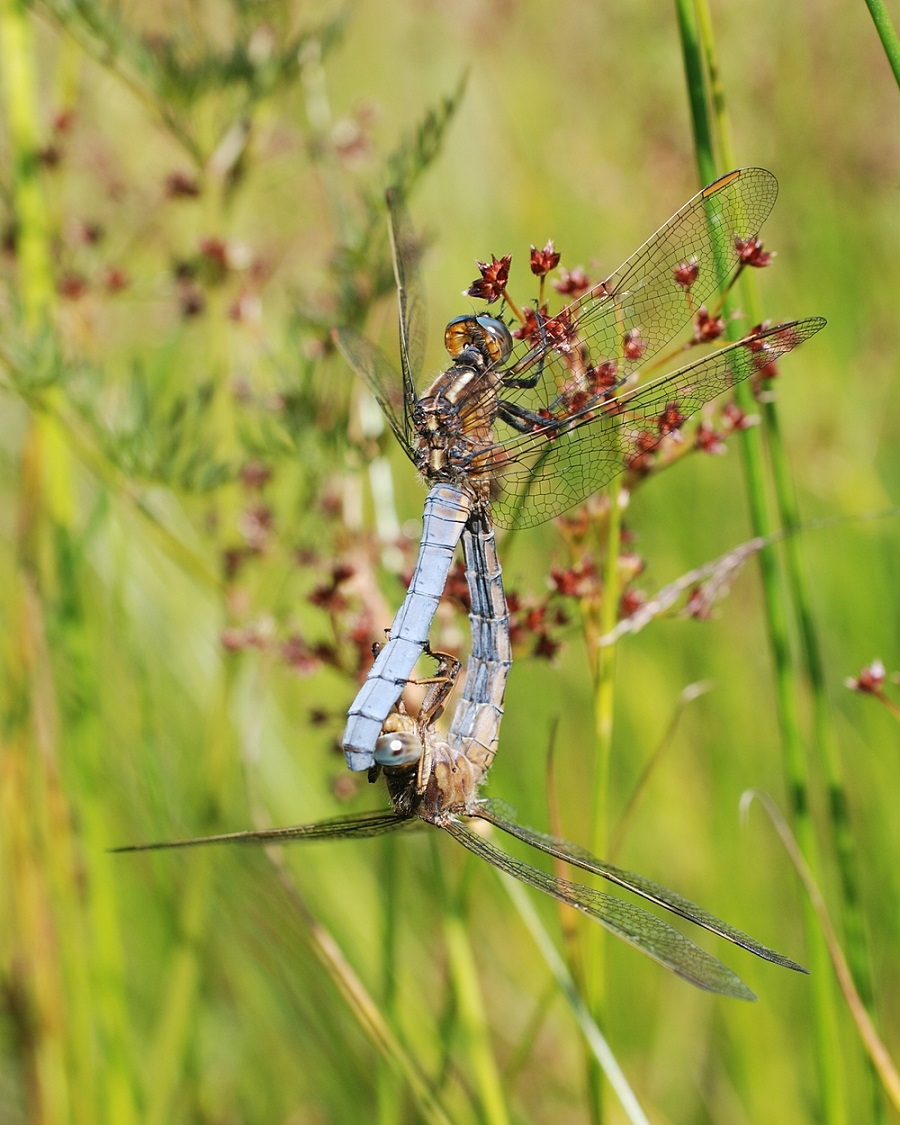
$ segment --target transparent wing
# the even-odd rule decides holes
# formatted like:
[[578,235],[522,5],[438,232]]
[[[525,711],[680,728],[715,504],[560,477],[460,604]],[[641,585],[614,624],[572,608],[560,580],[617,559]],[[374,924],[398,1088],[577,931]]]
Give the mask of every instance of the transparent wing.
[[394,270],[398,296],[401,364],[407,433],[410,440],[412,412],[416,402],[416,384],[420,376],[425,353],[426,317],[419,263],[421,258],[422,244],[415,234],[402,193],[396,188],[389,188],[386,193],[389,229]]
[[410,419],[407,414],[400,375],[382,351],[358,332],[350,328],[332,330],[332,339],[348,363],[369,388],[382,410],[396,438],[409,458],[413,460],[412,432]]
[[479,801],[477,815],[512,836],[566,862],[609,880],[767,960],[793,970],[807,972],[802,966],[771,949],[697,905],[665,887],[640,875],[617,868],[600,860],[584,849],[570,842],[518,824],[503,803],[486,799]]
[[825,326],[824,318],[810,318],[774,326],[704,357],[684,367],[609,399],[603,392],[586,396],[582,388],[558,395],[546,418],[536,416],[532,432],[514,434],[485,452],[481,460],[493,462],[489,472],[496,477],[496,498],[492,505],[495,522],[503,527],[520,527],[543,522],[577,504],[655,448],[672,431],[705,404],[795,348]]
[[391,249],[398,299],[401,372],[397,370],[383,352],[358,332],[350,328],[335,329],[332,333],[333,340],[349,364],[368,386],[382,409],[396,438],[411,459],[415,436],[412,418],[417,399],[415,384],[420,372],[424,356],[426,326],[419,267],[421,244],[416,238],[402,194],[395,188],[389,188],[386,194]]
[[118,853],[191,847],[216,844],[274,844],[305,840],[309,841],[340,838],[362,838],[380,835],[423,822],[391,810],[343,816],[310,824],[262,830],[254,830],[146,844],[130,845],[110,849],[111,852]]
[[[522,344],[518,362],[525,372],[543,361],[542,353],[557,340],[586,347],[596,364],[614,363],[619,377],[627,377],[658,353],[686,325],[703,302],[728,280],[739,264],[738,241],[754,240],[776,201],[779,184],[772,173],[762,168],[745,168],[729,172],[694,196],[612,274],[550,320],[543,345],[528,355],[528,343]],[[556,393],[543,379],[537,388],[540,405],[546,406]],[[679,284],[677,270],[692,265],[696,273],[689,287]]]
[[610,895],[556,877],[513,859],[456,821],[440,826],[473,853],[499,869],[593,918],[611,932],[697,987],[735,998],[751,1000],[757,998],[732,970],[687,939],[670,925],[641,908]]

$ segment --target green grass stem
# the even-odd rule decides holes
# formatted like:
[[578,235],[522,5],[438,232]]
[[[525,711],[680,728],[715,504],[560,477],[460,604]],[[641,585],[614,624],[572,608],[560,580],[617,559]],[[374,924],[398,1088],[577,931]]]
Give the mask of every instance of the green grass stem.
[[900,87],[900,42],[893,22],[883,0],[865,0],[896,82]]
[[[770,646],[772,651],[788,793],[795,828],[804,853],[818,869],[818,843],[812,819],[799,704],[803,694],[802,669],[792,650],[789,624],[791,601],[778,571],[776,550],[769,546],[759,554]],[[773,404],[764,405],[768,446],[763,446],[763,431],[757,428],[747,430],[741,443],[752,526],[756,535],[768,536],[778,527],[797,527],[790,499],[791,490]],[[712,22],[705,0],[694,0],[696,21],[679,21],[697,30],[697,36],[685,35],[682,39],[686,72],[694,82],[702,75],[714,75],[716,129],[712,130],[707,100],[692,96],[692,111],[702,107],[702,122],[695,122],[695,141],[701,182],[709,182],[716,172],[723,172],[735,164],[727,126],[727,112],[717,64]],[[825,947],[812,910],[807,904],[803,914],[810,953],[820,1089],[825,1120],[836,1124],[845,1120],[843,1066],[837,1038],[837,1018]],[[808,606],[798,560],[796,538],[789,537],[793,557],[791,593],[803,608]],[[780,507],[778,512],[769,498],[764,449],[768,448]],[[736,401],[747,413],[757,408],[750,386],[743,384],[736,389]],[[748,276],[742,280],[745,304],[752,323],[759,323]],[[717,144],[724,165],[716,170],[713,143]],[[815,647],[808,610],[803,616],[809,628],[806,638]],[[679,9],[688,6],[679,0]]]

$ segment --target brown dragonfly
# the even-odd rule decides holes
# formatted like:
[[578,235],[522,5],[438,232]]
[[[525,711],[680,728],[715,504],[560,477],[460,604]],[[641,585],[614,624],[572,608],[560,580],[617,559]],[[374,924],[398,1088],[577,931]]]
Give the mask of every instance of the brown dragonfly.
[[[519,824],[505,803],[481,797],[476,793],[487,772],[482,756],[471,753],[472,737],[466,721],[473,713],[468,702],[461,702],[449,736],[444,738],[435,726],[457,677],[459,662],[445,653],[434,653],[438,665],[416,719],[397,708],[388,719],[375,747],[380,761],[401,760],[402,766],[382,766],[392,804],[388,810],[347,815],[304,825],[223,834],[117,848],[118,853],[224,844],[276,844],[370,837],[429,824],[445,832],[472,853],[507,874],[577,910],[695,986],[733,998],[753,1000],[755,995],[729,967],[695,944],[667,922],[639,906],[618,897],[554,875],[508,854],[471,826],[490,825],[522,843],[631,892],[777,965],[805,973],[801,966],[680,895],[647,878],[606,863],[576,844]],[[490,669],[496,665],[485,658],[488,674],[471,686],[470,694],[476,703],[489,704],[491,698]]]

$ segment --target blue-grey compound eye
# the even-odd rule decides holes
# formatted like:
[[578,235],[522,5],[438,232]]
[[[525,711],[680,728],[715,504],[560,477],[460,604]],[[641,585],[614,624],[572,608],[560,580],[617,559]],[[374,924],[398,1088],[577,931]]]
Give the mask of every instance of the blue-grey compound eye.
[[445,347],[452,358],[457,358],[466,347],[474,345],[486,352],[491,362],[496,364],[505,362],[511,353],[513,346],[512,336],[504,323],[498,319],[486,316],[463,315],[450,321],[445,331]]
[[420,739],[413,732],[405,731],[379,735],[375,743],[374,758],[377,763],[383,766],[400,767],[414,764],[421,758],[423,750]]

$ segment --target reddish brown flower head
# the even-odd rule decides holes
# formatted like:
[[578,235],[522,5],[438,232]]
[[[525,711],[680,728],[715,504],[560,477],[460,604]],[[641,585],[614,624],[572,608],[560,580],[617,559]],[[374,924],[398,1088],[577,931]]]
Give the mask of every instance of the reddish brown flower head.
[[265,548],[273,528],[274,518],[272,509],[264,503],[258,503],[249,505],[238,517],[238,529],[248,544],[252,547],[261,550]]
[[562,295],[575,297],[579,296],[591,287],[591,283],[588,277],[581,268],[577,268],[570,272],[564,269],[560,271],[560,277],[552,282],[553,288]]
[[524,615],[524,625],[527,630],[536,633],[546,630],[546,621],[548,608],[546,603],[531,606]]
[[545,304],[540,310],[540,319],[537,310],[531,307],[526,307],[524,311],[524,323],[513,330],[512,334],[515,339],[528,341],[532,347],[539,347],[542,341],[542,326],[546,320],[547,308]]
[[533,656],[552,661],[560,647],[560,642],[552,638],[546,633],[541,633],[538,637],[533,650]]
[[[596,393],[582,389],[578,389],[569,393],[564,396],[565,400],[566,412],[571,415],[580,415],[595,403],[596,397]],[[587,416],[586,414],[583,419],[580,416],[580,420],[586,420]]]
[[710,342],[720,337],[725,332],[725,321],[722,317],[710,315],[705,307],[700,307],[693,321],[693,341],[698,344]]
[[692,256],[691,260],[683,261],[676,266],[673,272],[676,283],[686,291],[690,291],[697,279],[699,274],[699,264],[696,258]]
[[691,590],[685,606],[685,614],[697,620],[708,620],[711,616],[711,607],[710,602],[702,586],[698,585]]
[[356,670],[359,675],[365,670],[367,671],[371,661],[372,647],[370,642],[372,630],[372,623],[371,616],[367,611],[363,610],[356,619],[348,635],[356,654]]
[[741,265],[745,265],[755,268],[763,268],[769,265],[775,253],[769,251],[764,251],[762,241],[758,239],[746,239],[736,238],[735,245]]
[[844,682],[850,689],[861,693],[874,694],[880,694],[886,675],[884,664],[879,660],[875,660],[869,665],[863,668],[857,678],[849,678]]
[[541,326],[543,337],[549,344],[558,350],[564,352],[569,351],[574,343],[577,342],[577,323],[570,308],[566,307],[554,316],[545,320]]
[[51,122],[53,131],[59,133],[65,133],[69,131],[75,119],[74,111],[70,110],[62,110],[54,113]]
[[644,571],[646,563],[643,557],[634,551],[625,549],[619,554],[617,570],[619,574],[620,582],[624,585],[632,581]]
[[635,444],[635,451],[639,454],[646,454],[655,450],[660,442],[657,434],[650,430],[642,430],[638,435]]
[[647,346],[646,342],[641,339],[639,328],[632,328],[625,333],[622,340],[623,352],[625,358],[632,361],[640,359],[643,355]]
[[471,284],[468,290],[464,291],[464,295],[483,300],[490,304],[496,301],[502,297],[506,288],[511,260],[511,255],[506,255],[499,259],[492,255],[492,259],[490,263],[475,261],[482,276]]
[[244,631],[236,627],[229,627],[222,630],[220,634],[220,643],[226,651],[239,651],[247,646],[247,641]]
[[240,471],[241,482],[247,490],[256,490],[262,488],[272,477],[272,468],[259,460],[252,460],[243,465]]
[[557,417],[547,408],[541,408],[537,413],[540,418],[546,420],[546,425],[535,421],[532,425],[533,432],[538,433],[545,433],[547,438],[551,440],[555,439],[560,432],[560,428]]
[[687,416],[680,411],[677,402],[670,402],[665,408],[657,420],[657,425],[659,433],[664,436],[673,434],[680,429]]
[[246,561],[259,553],[246,545],[227,547],[222,554],[222,571],[226,582],[233,582]]
[[618,385],[618,366],[615,360],[605,360],[593,367],[589,367],[585,375],[585,379],[589,387],[596,392],[607,392],[615,389]]
[[620,618],[625,618],[629,617],[642,607],[646,601],[646,597],[642,591],[635,589],[629,589],[623,592],[620,601]]
[[524,312],[525,322],[511,333],[515,339],[527,340],[531,347],[551,346],[561,352],[568,352],[577,340],[577,325],[569,308],[564,308],[554,316],[549,316],[546,303],[538,310],[526,308]]
[[651,430],[641,430],[635,437],[632,451],[625,456],[625,466],[631,472],[643,475],[647,473],[652,469],[654,461],[654,454],[659,445],[660,439],[658,434]]
[[725,451],[725,445],[721,435],[709,425],[704,422],[698,427],[695,440],[696,446],[700,451],[712,454],[723,454]]
[[769,348],[770,344],[768,339],[763,339],[757,338],[762,333],[766,332],[772,324],[767,320],[752,327],[742,342],[752,352],[760,352]]
[[78,242],[88,246],[98,245],[103,239],[105,235],[105,230],[99,222],[92,220],[78,221],[73,223],[70,228],[69,235],[71,241]]
[[330,581],[314,589],[308,597],[309,604],[335,612],[342,612],[347,606],[346,598],[339,590],[340,586],[355,574],[354,568],[348,563],[338,562],[331,567]]
[[214,237],[208,237],[201,239],[199,245],[199,251],[202,257],[206,258],[212,263],[224,270],[228,268],[228,248],[226,243],[221,239]]
[[316,670],[320,662],[315,652],[310,649],[299,635],[294,634],[285,641],[281,649],[282,658],[291,668],[301,675],[309,675]]
[[801,342],[801,338],[795,326],[787,325],[777,330],[770,336],[770,340],[775,343],[784,351],[788,351],[795,347]]
[[599,589],[599,581],[595,563],[588,557],[579,565],[567,568],[552,567],[550,576],[551,582],[555,591],[563,596],[581,598],[597,593]]
[[722,410],[722,419],[727,430],[744,430],[749,428],[757,423],[759,417],[747,415],[745,411],[736,403],[732,401],[725,404]]
[[183,172],[177,171],[166,176],[164,188],[166,196],[171,199],[182,199],[195,198],[200,195],[200,187],[198,181],[193,177]]
[[82,275],[76,272],[69,272],[62,275],[59,279],[57,285],[57,290],[60,296],[69,300],[78,300],[87,292],[88,286],[87,279]]
[[40,164],[49,169],[53,169],[59,165],[63,156],[63,150],[58,146],[54,144],[50,144],[38,149],[35,155]]
[[107,266],[104,271],[103,280],[104,287],[108,293],[114,294],[120,292],[129,286],[130,282],[126,273],[122,268],[115,266]]
[[759,376],[764,379],[771,379],[777,376],[777,367],[775,361],[772,357],[773,349],[771,337],[758,338],[758,334],[768,329],[770,323],[765,321],[753,328],[744,342],[749,351],[753,354],[755,367]]
[[471,608],[470,595],[462,562],[456,562],[452,568],[445,586],[445,595],[454,603],[468,613]]
[[530,270],[536,276],[541,277],[552,271],[559,265],[560,253],[555,250],[553,241],[549,240],[543,249],[539,251],[533,244],[530,249]]

